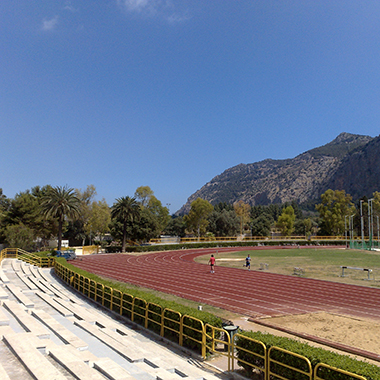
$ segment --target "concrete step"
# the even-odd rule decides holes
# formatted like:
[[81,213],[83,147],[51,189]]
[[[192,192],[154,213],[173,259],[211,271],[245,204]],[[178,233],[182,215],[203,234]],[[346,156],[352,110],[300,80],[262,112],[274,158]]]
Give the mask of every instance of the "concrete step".
[[3,380],[11,380],[11,379],[6,372],[3,366],[0,363],[0,379]]
[[6,283],[6,287],[13,295],[18,301],[18,302],[22,303],[25,307],[30,308],[34,307],[34,303],[22,292],[22,289],[12,284],[8,283],[7,285]]
[[97,313],[92,312],[84,307],[62,299],[56,297],[52,297],[54,301],[59,304],[63,307],[72,312],[74,316],[78,318],[78,319],[85,320],[91,323],[95,323],[97,318]]
[[23,261],[21,265],[21,269],[24,274],[28,276],[31,276],[32,274],[30,270],[30,264]]
[[34,309],[30,311],[31,315],[53,332],[64,344],[69,344],[76,349],[80,350],[84,350],[88,348],[88,344],[81,339],[76,336],[73,332],[69,330],[61,324],[49,314],[42,310]]
[[2,309],[2,307],[0,307],[0,326],[9,326],[10,321],[8,317],[9,316],[6,316]]
[[9,326],[0,326],[0,340],[2,340],[4,335],[7,334],[9,334],[14,333],[13,329]]
[[7,300],[2,300],[1,304],[7,311],[13,315],[13,316],[18,322],[26,332],[33,332],[37,337],[42,338],[50,338],[50,332],[32,316],[28,314],[25,308],[15,301]]
[[12,334],[7,334],[3,336],[3,340],[24,366],[33,376],[37,380],[44,380],[48,379],[55,380],[67,380],[67,378],[36,348],[32,342],[33,340],[33,334],[29,333],[14,333]]
[[0,278],[3,283],[6,284],[10,282],[7,276],[3,270],[4,269],[0,268]]
[[141,346],[135,346],[131,345],[127,346],[110,336],[104,333],[101,328],[100,328],[95,325],[91,324],[86,321],[78,321],[80,320],[74,322],[75,325],[83,329],[116,352],[130,362],[142,361],[150,354],[141,348]]
[[108,379],[113,380],[135,380],[136,378],[131,375],[127,370],[112,360],[108,358],[101,358],[93,362],[94,369],[95,368],[101,373],[105,375]]
[[135,365],[145,372],[149,373],[151,375],[158,380],[179,380],[184,378],[175,372],[168,371],[162,368],[156,366],[148,360],[142,360],[144,361],[136,362]]
[[87,364],[63,346],[51,345],[51,343],[47,349],[47,354],[51,357],[71,374],[77,379],[82,379],[101,380],[105,380],[103,376],[96,369],[92,368]]
[[26,274],[20,271],[16,273],[19,279],[27,286],[29,290],[33,291],[37,290],[37,288],[35,284],[30,281],[30,276],[24,275]]
[[8,299],[9,297],[9,295],[6,291],[3,286],[0,286],[0,299]]
[[65,317],[70,317],[74,315],[71,311],[64,307],[60,304],[55,301],[55,298],[51,297],[44,293],[36,293],[38,297],[39,297],[45,301],[48,304],[62,315]]
[[29,276],[28,278],[36,287],[38,289],[44,293],[50,296],[53,296],[53,294],[50,289],[47,288],[43,282],[42,282],[37,278],[33,276]]
[[16,272],[21,272],[21,263],[23,262],[17,259],[11,261],[11,265],[15,273]]

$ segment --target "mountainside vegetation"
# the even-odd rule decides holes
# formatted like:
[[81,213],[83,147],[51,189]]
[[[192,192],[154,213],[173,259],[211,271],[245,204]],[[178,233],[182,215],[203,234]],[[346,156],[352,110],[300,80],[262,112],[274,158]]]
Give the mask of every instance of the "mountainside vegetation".
[[380,189],[380,136],[375,138],[368,136],[345,133],[341,133],[338,137],[326,145],[312,149],[301,154],[292,159],[278,160],[267,159],[260,162],[248,164],[240,164],[226,170],[218,175],[189,197],[185,205],[177,211],[176,215],[188,214],[191,202],[198,198],[204,199],[215,205],[221,202],[232,204],[241,201],[252,206],[258,205],[281,204],[294,201],[300,204],[315,203],[319,201],[321,195],[328,189],[337,190],[343,190],[347,193],[351,194],[354,200],[364,196],[370,196],[375,191]]

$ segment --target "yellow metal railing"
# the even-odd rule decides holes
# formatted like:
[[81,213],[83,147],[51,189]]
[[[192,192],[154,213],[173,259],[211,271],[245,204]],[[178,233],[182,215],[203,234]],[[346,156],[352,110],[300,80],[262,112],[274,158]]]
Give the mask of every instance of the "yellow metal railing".
[[[206,324],[204,330],[206,348],[208,352],[214,352],[226,357],[228,361],[228,371],[235,370],[236,364],[244,368],[249,372],[254,370],[262,373],[262,379],[269,380],[273,378],[284,380],[292,380],[300,375],[303,379],[314,380],[323,380],[335,378],[340,374],[345,375],[350,379],[361,380],[367,380],[365,377],[337,368],[321,363],[317,364],[313,370],[310,360],[303,356],[279,347],[273,346],[268,349],[264,343],[238,333],[234,334],[231,339],[230,334],[222,329],[208,324]],[[245,347],[251,346],[256,346],[255,351],[250,350]],[[286,363],[296,363],[296,366],[292,366]],[[225,347],[224,350],[219,347]]]
[[[284,379],[284,380],[296,378],[298,374],[302,374],[304,379],[313,380],[313,373],[312,366],[310,362],[306,357],[296,354],[284,349],[277,347],[273,346],[269,348],[267,355],[267,379],[270,379],[272,375],[275,378]],[[288,365],[289,362],[297,362],[297,367]],[[285,372],[287,377],[282,377]],[[289,360],[290,357],[294,360]]]
[[[321,241],[344,241],[349,239],[342,235],[336,236],[306,236],[302,235],[298,236],[282,236],[274,235],[272,236],[243,236],[221,237],[188,237],[179,239],[178,243],[186,243],[209,242],[236,242],[259,241]],[[159,238],[149,240],[150,244],[165,244],[167,240]],[[361,240],[361,237],[356,236],[352,239],[357,240]]]
[[365,377],[342,370],[322,363],[318,363],[320,364],[317,364],[314,370],[314,376],[313,380],[324,380],[327,378],[324,375],[333,373],[345,375],[351,380],[351,379],[362,380],[367,380]]
[[26,262],[33,265],[40,267],[53,267],[55,262],[55,257],[50,257],[40,256],[30,253],[19,248],[6,248],[1,251],[0,256],[0,262],[5,258],[16,258]]

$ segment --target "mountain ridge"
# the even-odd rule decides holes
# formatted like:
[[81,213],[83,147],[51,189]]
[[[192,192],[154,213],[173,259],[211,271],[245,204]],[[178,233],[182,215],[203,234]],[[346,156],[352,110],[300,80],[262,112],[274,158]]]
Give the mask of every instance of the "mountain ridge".
[[[370,191],[380,190],[380,175],[373,179],[372,173],[380,174],[380,135],[374,138],[370,136],[354,134],[343,132],[330,142],[302,153],[293,158],[275,160],[269,158],[258,162],[247,164],[241,163],[226,170],[213,178],[188,198],[187,202],[177,211],[175,215],[181,215],[189,213],[191,202],[199,197],[207,200],[214,205],[220,202],[233,203],[240,200],[251,205],[265,205],[273,203],[283,203],[293,201],[302,203],[317,199],[327,189],[335,186],[337,190],[343,190],[355,197],[366,195]],[[352,182],[349,178],[355,178],[360,170],[372,178],[363,180],[363,177]],[[369,164],[371,169],[367,170]],[[365,194],[357,195],[361,192]]]

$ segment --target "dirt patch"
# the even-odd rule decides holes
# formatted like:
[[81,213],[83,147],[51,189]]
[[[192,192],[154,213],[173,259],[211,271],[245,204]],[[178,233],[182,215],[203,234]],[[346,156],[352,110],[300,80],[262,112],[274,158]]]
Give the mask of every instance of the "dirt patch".
[[378,354],[380,351],[380,323],[368,320],[360,320],[346,316],[336,315],[323,312],[318,313],[277,317],[264,320],[274,326],[277,326],[283,329],[285,328],[298,333],[307,334],[352,347]]

